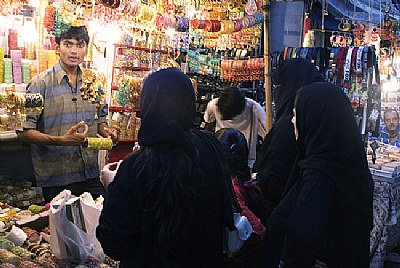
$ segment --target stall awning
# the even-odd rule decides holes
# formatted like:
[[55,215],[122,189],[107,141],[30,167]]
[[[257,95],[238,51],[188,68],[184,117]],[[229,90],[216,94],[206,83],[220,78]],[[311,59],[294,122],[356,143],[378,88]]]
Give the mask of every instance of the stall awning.
[[[330,13],[324,17],[324,22],[325,30],[336,31],[338,30],[338,25],[340,22],[341,21],[337,19]],[[314,3],[314,5],[312,7],[310,16],[312,20],[316,22],[320,25],[322,25],[322,12],[321,5],[318,3]]]
[[[329,30],[334,23],[337,23],[333,21],[340,21],[343,17],[363,23],[368,23],[370,22],[376,25],[385,17],[385,8],[390,6],[390,10],[388,13],[391,18],[398,20],[400,19],[400,0],[352,0],[326,0],[327,4],[328,18],[325,22],[325,28]],[[322,0],[317,0],[319,1],[313,4],[312,19],[317,22],[321,23],[322,12],[321,8],[322,4]],[[330,29],[331,30],[337,30],[337,26],[335,29]]]

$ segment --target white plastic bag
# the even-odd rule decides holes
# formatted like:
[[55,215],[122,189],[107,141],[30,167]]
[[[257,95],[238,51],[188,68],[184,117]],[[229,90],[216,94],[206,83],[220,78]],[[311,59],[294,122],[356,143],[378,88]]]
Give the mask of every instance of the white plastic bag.
[[105,256],[101,246],[96,237],[95,232],[101,210],[101,206],[89,205],[87,194],[83,194],[80,198],[73,196],[69,190],[64,190],[51,201],[51,206],[49,215],[50,229],[50,246],[53,253],[57,258],[76,263],[81,263],[89,260],[93,260],[101,262],[104,260]]
[[106,164],[100,172],[100,180],[102,183],[105,189],[108,189],[109,184],[113,181],[116,174],[118,170],[120,163],[121,165],[122,160],[118,161],[120,162],[115,162]]
[[239,251],[243,246],[245,242],[250,236],[252,232],[252,227],[250,223],[247,218],[248,217],[242,216],[240,216],[240,213],[234,213],[234,223],[236,227],[236,230],[231,231],[226,228],[224,230],[224,248],[226,252],[233,253]]

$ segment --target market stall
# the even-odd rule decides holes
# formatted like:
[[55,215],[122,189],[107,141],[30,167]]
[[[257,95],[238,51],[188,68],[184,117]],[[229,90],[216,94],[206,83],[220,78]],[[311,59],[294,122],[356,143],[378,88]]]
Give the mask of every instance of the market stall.
[[381,144],[376,155],[373,154],[371,149],[368,158],[371,173],[374,180],[374,226],[371,232],[371,267],[383,267],[387,255],[397,244],[400,238],[400,179],[399,147]]

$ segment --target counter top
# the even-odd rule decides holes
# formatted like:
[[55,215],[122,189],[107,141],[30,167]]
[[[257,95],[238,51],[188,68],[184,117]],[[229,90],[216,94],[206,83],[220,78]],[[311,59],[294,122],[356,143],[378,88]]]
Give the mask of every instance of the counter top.
[[1,131],[0,134],[0,151],[6,151],[22,149],[24,146],[18,141],[18,137],[15,131]]

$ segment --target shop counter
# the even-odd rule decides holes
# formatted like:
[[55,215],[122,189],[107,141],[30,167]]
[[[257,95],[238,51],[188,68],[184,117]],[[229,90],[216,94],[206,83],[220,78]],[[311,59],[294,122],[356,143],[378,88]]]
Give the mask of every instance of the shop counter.
[[0,176],[3,175],[9,177],[17,178],[21,180],[34,181],[33,176],[34,176],[33,167],[30,151],[30,146],[25,146],[18,142],[17,138],[17,134],[14,132],[0,132]]
[[400,179],[387,178],[380,176],[373,175],[374,183],[373,215],[374,216],[373,223],[373,229],[371,232],[370,239],[371,259],[370,268],[383,268],[385,259],[387,253],[396,246],[400,239]]

